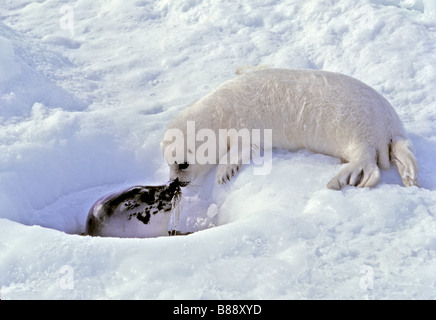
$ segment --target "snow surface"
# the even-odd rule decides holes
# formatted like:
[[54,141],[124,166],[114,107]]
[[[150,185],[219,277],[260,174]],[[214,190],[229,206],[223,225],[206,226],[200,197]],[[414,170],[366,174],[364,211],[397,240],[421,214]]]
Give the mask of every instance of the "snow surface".
[[[0,33],[0,293],[2,299],[120,299],[436,299],[436,167],[436,4],[434,0],[289,0],[221,1],[209,0],[111,1],[101,0],[55,1],[1,0]],[[325,185],[341,166],[337,159],[304,151],[293,153],[278,150],[274,153],[271,175],[252,175],[252,167],[248,166],[229,184],[217,188],[208,176],[202,195],[187,195],[180,224],[187,231],[199,231],[187,236],[140,239],[95,238],[81,236],[87,213],[93,202],[104,194],[135,184],[157,185],[167,182],[169,172],[158,148],[165,124],[179,111],[233,75],[238,67],[264,65],[273,67],[321,69],[345,73],[366,82],[385,96],[398,112],[415,146],[420,168],[421,188],[404,188],[394,167],[383,172],[381,184],[375,189],[346,188],[339,192],[326,189]]]

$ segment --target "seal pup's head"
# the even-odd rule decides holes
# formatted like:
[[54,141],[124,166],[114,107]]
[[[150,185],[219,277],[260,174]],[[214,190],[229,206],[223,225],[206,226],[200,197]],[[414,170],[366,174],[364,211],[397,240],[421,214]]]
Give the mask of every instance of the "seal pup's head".
[[161,146],[164,158],[166,162],[169,167],[169,179],[172,181],[178,180],[181,187],[185,187],[192,183],[194,180],[207,174],[217,164],[205,163],[201,163],[196,157],[195,150],[187,149],[187,151],[181,156],[176,157],[177,149],[175,144],[167,141],[163,141]]

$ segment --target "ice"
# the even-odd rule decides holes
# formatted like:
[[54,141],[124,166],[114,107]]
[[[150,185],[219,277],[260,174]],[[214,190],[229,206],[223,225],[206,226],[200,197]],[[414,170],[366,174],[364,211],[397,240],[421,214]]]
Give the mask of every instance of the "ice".
[[16,76],[20,74],[20,68],[16,61],[14,61],[14,53],[13,49],[12,44],[9,40],[3,37],[0,37],[0,77],[0,83],[4,83],[13,80]]
[[[0,290],[2,299],[397,299],[436,299],[436,117],[435,113],[436,93],[436,21],[434,0],[327,1],[319,0],[229,2],[208,0],[188,1],[97,1],[81,0],[76,2],[54,1],[5,1],[0,21]],[[348,187],[341,191],[327,190],[325,184],[340,170],[340,160],[303,150],[291,153],[283,150],[274,150],[271,171],[268,175],[256,175],[255,165],[247,165],[231,182],[219,187],[215,185],[213,173],[184,192],[178,229],[190,235],[147,239],[97,238],[82,236],[88,211],[94,202],[103,195],[133,185],[161,185],[168,182],[168,168],[161,154],[160,143],[165,126],[175,114],[235,74],[240,69],[252,66],[322,69],[344,73],[366,82],[389,100],[398,113],[415,147],[420,169],[420,187],[404,188],[395,167],[383,172],[380,185],[373,189],[357,189]]]

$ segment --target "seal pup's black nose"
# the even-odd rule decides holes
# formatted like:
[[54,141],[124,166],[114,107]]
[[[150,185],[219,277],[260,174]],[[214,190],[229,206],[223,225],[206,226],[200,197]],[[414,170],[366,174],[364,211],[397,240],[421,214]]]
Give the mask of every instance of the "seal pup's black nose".
[[173,180],[171,180],[169,186],[172,187],[170,186],[177,187],[185,187],[191,182],[181,181],[180,181],[178,177]]

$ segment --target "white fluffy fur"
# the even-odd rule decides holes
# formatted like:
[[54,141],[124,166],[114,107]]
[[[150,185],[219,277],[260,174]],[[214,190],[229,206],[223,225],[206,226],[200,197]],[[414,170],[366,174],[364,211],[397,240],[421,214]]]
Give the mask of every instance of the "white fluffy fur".
[[[196,130],[207,128],[214,130],[218,134],[218,129],[223,128],[272,129],[273,147],[294,150],[305,148],[311,151],[337,157],[347,163],[326,186],[332,189],[340,189],[346,185],[354,185],[360,187],[373,187],[380,181],[380,169],[388,169],[392,160],[396,164],[405,186],[417,185],[418,167],[400,120],[392,106],[376,91],[358,80],[341,74],[322,71],[304,70],[268,69],[246,73],[226,82],[179,114],[169,123],[168,128],[178,128],[186,134],[186,121],[195,121]],[[181,181],[190,182],[212,169],[213,165],[203,165],[191,163],[188,168],[181,170],[166,159],[170,167],[170,179],[178,177]],[[216,176],[217,183],[225,182],[238,171],[241,163],[234,165],[218,165]],[[234,146],[229,145],[227,149],[218,151],[217,161],[231,151]],[[170,142],[162,141],[162,149],[164,153]]]

